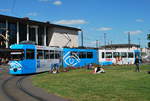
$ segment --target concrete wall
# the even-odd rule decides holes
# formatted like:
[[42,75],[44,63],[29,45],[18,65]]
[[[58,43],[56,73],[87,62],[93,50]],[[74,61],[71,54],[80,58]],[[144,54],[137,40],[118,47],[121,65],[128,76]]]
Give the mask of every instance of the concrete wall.
[[66,46],[71,47],[78,47],[78,31],[71,30],[67,29],[59,28],[50,28],[51,31],[49,31],[49,36],[50,42],[48,46],[57,46],[62,47]]

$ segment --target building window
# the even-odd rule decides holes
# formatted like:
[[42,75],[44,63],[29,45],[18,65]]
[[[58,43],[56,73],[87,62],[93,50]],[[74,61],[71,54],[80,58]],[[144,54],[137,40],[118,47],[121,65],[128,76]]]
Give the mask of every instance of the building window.
[[9,45],[17,43],[17,24],[15,23],[8,23],[8,27],[9,41]]
[[[0,35],[1,33],[4,37],[6,34],[6,22],[4,22],[0,21]],[[6,40],[2,37],[0,37],[0,48],[5,48],[6,47],[5,44]]]
[[38,30],[38,45],[44,45],[44,27],[42,27],[40,26]]
[[27,25],[25,24],[20,23],[19,26],[19,35],[20,33],[19,38],[20,42],[23,41],[27,40]]
[[29,27],[29,39],[30,41],[34,41],[35,43],[36,39],[36,37],[35,34],[36,36],[35,32],[35,28],[33,27]]

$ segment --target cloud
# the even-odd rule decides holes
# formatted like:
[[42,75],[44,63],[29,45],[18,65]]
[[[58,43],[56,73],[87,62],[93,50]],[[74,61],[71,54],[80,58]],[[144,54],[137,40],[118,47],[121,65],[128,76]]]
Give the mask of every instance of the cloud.
[[60,1],[56,1],[52,3],[55,5],[61,5],[63,3]]
[[35,12],[31,12],[26,15],[30,16],[35,16],[39,15]]
[[77,20],[61,20],[54,23],[58,24],[71,25],[84,24],[88,23],[84,20],[79,19]]
[[136,30],[134,31],[126,31],[123,33],[128,34],[130,32],[130,34],[134,35],[142,33],[144,33],[140,30]]
[[144,22],[144,20],[142,19],[136,19],[136,22]]
[[40,2],[49,2],[49,0],[37,0]]
[[12,10],[8,9],[0,9],[0,12],[10,12]]
[[97,29],[99,31],[108,31],[113,29],[110,27],[102,27]]

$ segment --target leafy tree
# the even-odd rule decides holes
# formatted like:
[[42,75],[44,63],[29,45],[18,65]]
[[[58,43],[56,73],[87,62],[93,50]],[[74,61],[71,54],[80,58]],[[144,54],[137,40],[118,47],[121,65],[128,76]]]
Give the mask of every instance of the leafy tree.
[[147,34],[147,39],[150,40],[150,34]]
[[150,42],[148,42],[148,48],[150,48]]

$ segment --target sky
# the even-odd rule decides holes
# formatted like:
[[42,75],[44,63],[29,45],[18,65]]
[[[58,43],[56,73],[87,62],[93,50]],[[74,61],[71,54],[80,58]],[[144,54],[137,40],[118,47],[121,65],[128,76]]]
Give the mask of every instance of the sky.
[[[108,44],[112,43],[113,44],[124,44],[128,43],[128,35],[129,31],[131,35],[131,43],[134,44],[140,44],[143,48],[148,46],[147,45],[147,34],[150,33],[150,0],[0,0],[1,1],[0,6],[0,14],[18,17],[28,17],[33,20],[41,21],[45,22],[48,21],[52,23],[62,25],[79,28],[83,30],[84,38],[84,45],[87,46],[92,46],[92,47],[96,46],[96,40],[98,40],[100,46],[104,45],[104,33],[106,33],[106,43]],[[79,33],[79,45],[80,43],[80,39],[81,33]]]

